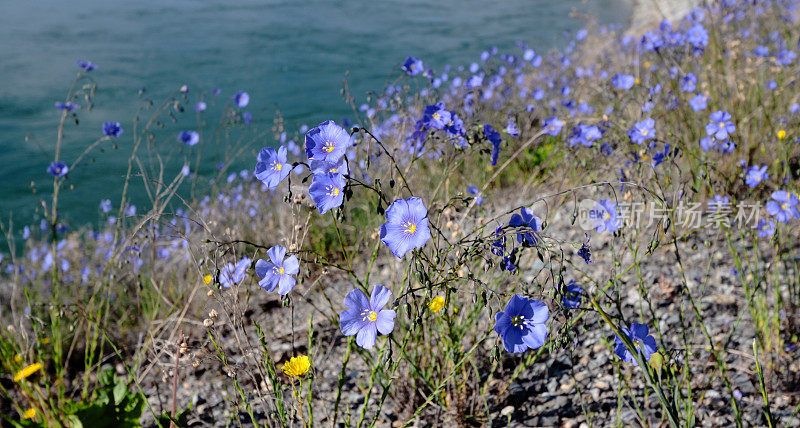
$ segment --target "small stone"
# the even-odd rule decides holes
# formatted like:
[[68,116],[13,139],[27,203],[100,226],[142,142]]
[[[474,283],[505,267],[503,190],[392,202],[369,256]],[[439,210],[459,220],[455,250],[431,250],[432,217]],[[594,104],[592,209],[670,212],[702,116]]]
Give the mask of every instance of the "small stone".
[[504,407],[500,412],[502,416],[506,416],[506,417],[510,415],[514,412],[515,408],[514,407],[509,405],[509,406]]

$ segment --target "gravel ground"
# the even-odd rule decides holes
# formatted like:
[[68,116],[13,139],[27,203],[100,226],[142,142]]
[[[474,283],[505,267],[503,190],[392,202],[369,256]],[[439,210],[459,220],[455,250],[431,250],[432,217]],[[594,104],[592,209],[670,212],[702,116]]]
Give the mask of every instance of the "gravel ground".
[[[507,381],[522,357],[503,353],[502,367],[490,382],[486,398],[492,419],[484,425],[501,426],[562,426],[659,425],[660,404],[652,393],[643,399],[645,389],[637,368],[621,363],[612,350],[614,333],[593,314],[583,318],[570,331],[566,346],[550,350],[512,382]],[[346,278],[330,273],[321,278],[307,279],[294,290],[294,325],[274,293],[263,293],[254,282],[247,287],[253,293],[240,302],[247,326],[253,319],[263,326],[274,361],[281,362],[298,353],[307,352],[308,314],[313,314],[315,348],[312,354],[313,366],[315,423],[321,426],[332,425],[331,415],[346,339],[340,333],[324,294],[341,310],[340,303],[352,286]],[[730,337],[725,358],[733,388],[740,392],[745,425],[762,426],[762,402],[752,358],[753,325],[741,285],[731,270],[733,266],[721,237],[713,230],[702,231],[679,244],[691,293],[697,301],[709,334],[717,345]],[[177,393],[179,408],[191,404],[192,426],[223,426],[233,420],[244,426],[249,425],[250,416],[232,406],[232,397],[238,394],[231,379],[235,376],[250,400],[259,400],[258,387],[269,397],[269,387],[249,377],[246,367],[260,351],[257,343],[242,344],[243,338],[230,334],[229,321],[222,314],[214,321],[220,346],[228,351],[227,367],[216,357],[200,317],[193,320],[196,329],[187,329],[189,351],[182,360]],[[674,351],[681,347],[681,305],[688,325],[692,325],[694,316],[681,289],[681,275],[672,247],[662,247],[641,263],[641,276],[649,292],[665,344]],[[705,337],[697,327],[686,328],[696,354],[692,359],[691,383],[698,426],[730,426],[734,424],[729,396],[712,360]],[[800,399],[795,386],[800,378],[800,370],[794,362],[789,373],[766,372],[773,414],[785,426],[800,426],[798,419],[789,420]],[[174,345],[144,379],[145,393],[156,412],[170,409]],[[351,358],[345,377],[341,409],[355,416],[360,412],[369,371],[359,358]],[[396,381],[377,421],[377,426],[398,426],[409,418],[413,392]],[[655,325],[643,307],[636,275],[622,276],[622,309],[628,321]],[[560,210],[548,217],[547,235],[569,242],[582,242],[583,231],[570,225],[568,211]],[[464,421],[454,410],[431,405],[414,425],[473,426],[479,423]],[[596,235],[591,239],[595,264],[589,266],[592,277],[608,279],[610,242]],[[542,264],[533,256],[532,266],[519,266],[522,281],[532,281]],[[219,293],[212,297],[203,296],[203,315],[214,309],[224,314]],[[391,276],[394,260],[379,266],[373,284]],[[478,352],[489,354],[498,342],[494,333]],[[639,421],[633,405],[646,407],[650,420]],[[378,385],[367,406],[369,415],[381,393]],[[258,412],[254,415],[261,424],[273,419],[270,415]],[[572,247],[564,245],[576,264],[583,264]],[[638,398],[634,404],[629,393],[619,394],[620,388],[630,388]],[[253,340],[258,334],[249,326],[247,335]],[[152,417],[145,416],[144,425],[152,424]],[[629,256],[624,256],[621,265],[630,264]],[[704,288],[694,278],[704,278]],[[489,319],[483,328],[492,329]],[[551,335],[558,329],[551,324]]]

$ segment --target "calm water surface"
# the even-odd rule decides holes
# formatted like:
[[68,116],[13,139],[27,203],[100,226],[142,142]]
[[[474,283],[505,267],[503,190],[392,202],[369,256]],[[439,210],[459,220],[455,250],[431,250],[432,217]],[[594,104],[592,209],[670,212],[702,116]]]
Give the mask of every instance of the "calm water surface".
[[[64,217],[73,227],[95,221],[100,200],[107,197],[118,203],[132,140],[132,121],[139,103],[137,93],[144,87],[152,99],[161,99],[185,83],[193,96],[218,86],[223,91],[215,103],[225,104],[237,90],[246,90],[252,97],[247,109],[254,117],[253,125],[268,130],[278,108],[290,130],[331,118],[338,120],[352,113],[339,94],[345,74],[349,72],[348,82],[359,104],[369,90],[380,90],[407,55],[415,55],[439,72],[445,64],[466,65],[478,59],[481,52],[492,45],[511,53],[516,41],[523,41],[541,53],[564,43],[564,34],[582,27],[582,21],[570,16],[573,11],[597,16],[601,23],[627,24],[629,13],[627,0],[513,0],[499,1],[453,0],[424,1],[308,0],[297,1],[135,0],[33,0],[17,2],[7,1],[0,8],[0,140],[0,216],[5,222],[12,213],[17,225],[35,223],[36,196],[30,191],[33,182],[44,197],[52,183],[45,171],[53,155],[59,112],[53,108],[54,101],[63,100],[76,71],[75,60],[90,60],[99,67],[91,74],[99,86],[92,112],[79,112],[80,126],[67,128],[62,158],[71,161],[100,134],[102,121],[120,121],[125,131],[116,149],[94,154],[95,162],[71,171],[67,183],[75,188],[65,192],[61,206]],[[194,127],[194,114],[187,114],[176,127]],[[172,128],[163,137],[164,144],[176,144]],[[145,200],[140,184],[134,188],[134,200]]]

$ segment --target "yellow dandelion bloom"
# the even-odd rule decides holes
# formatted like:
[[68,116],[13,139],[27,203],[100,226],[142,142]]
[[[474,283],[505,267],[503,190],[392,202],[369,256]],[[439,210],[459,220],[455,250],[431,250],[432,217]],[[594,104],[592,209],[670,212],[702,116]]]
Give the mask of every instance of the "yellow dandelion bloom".
[[23,413],[22,418],[23,420],[27,419],[31,419],[35,417],[36,415],[36,409],[34,408],[29,408]]
[[17,382],[30,376],[38,371],[42,368],[42,363],[35,363],[28,366],[17,372],[14,377],[14,381]]
[[786,138],[786,131],[782,129],[777,131],[777,135],[778,139],[782,140]]
[[431,300],[427,305],[430,310],[435,313],[439,313],[439,312],[445,305],[445,298],[442,296],[438,296]]
[[206,285],[207,285],[211,283],[213,279],[212,275],[208,274],[204,276],[203,281]]
[[292,377],[296,377],[300,376],[304,374],[309,370],[310,366],[310,361],[308,357],[309,356],[301,355],[299,356],[293,357],[287,362],[283,364],[282,370],[286,375]]

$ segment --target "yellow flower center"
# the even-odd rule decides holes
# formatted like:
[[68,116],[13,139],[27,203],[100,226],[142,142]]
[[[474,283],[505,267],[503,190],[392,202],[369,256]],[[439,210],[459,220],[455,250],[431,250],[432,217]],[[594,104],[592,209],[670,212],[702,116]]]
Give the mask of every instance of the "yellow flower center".
[[282,164],[281,164],[278,162],[274,162],[273,165],[273,170],[276,171],[281,171],[282,169]]
[[340,192],[338,188],[334,186],[328,186],[327,188],[329,197],[330,196],[337,196],[339,193]]
[[781,205],[781,209],[784,210],[788,210],[787,204],[785,203],[784,203]]
[[369,309],[364,309],[361,314],[362,318],[362,321],[366,321],[375,322],[377,319],[378,313]]
[[641,131],[641,133],[643,136],[647,136],[648,135],[648,131],[649,130],[645,129]]
[[603,216],[603,219],[606,220],[610,219],[610,213],[606,212],[605,212]]
[[338,172],[338,168],[332,168],[328,171],[331,173],[336,173]]
[[440,118],[440,114],[438,112],[434,112],[432,116],[435,120],[439,120]]
[[274,272],[279,275],[283,275],[285,273],[285,269],[282,267],[277,267],[277,266],[273,268]]
[[405,233],[410,234],[414,234],[416,230],[417,226],[413,222],[409,221],[405,223]]
[[332,152],[333,151],[335,147],[335,143],[331,141],[326,141],[324,145],[323,146],[323,150],[328,153]]
[[522,330],[525,323],[525,319],[524,315],[518,315],[520,316],[513,317],[512,320],[512,324],[514,327],[518,327]]

